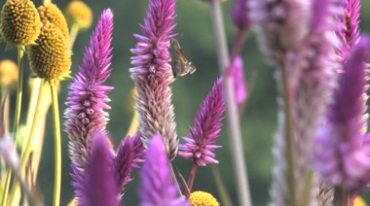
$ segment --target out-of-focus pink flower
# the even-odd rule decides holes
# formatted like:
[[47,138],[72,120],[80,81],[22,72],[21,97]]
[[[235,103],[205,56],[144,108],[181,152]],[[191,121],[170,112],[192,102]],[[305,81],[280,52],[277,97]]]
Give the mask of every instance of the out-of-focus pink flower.
[[231,19],[232,19],[234,24],[238,27],[239,30],[245,30],[249,29],[252,23],[249,17],[249,10],[247,4],[248,4],[248,0],[236,0],[231,12]]
[[141,183],[139,193],[141,200],[141,206],[190,206],[190,203],[187,202],[184,197],[178,197],[177,185],[173,182],[169,159],[166,154],[165,146],[162,137],[159,135],[154,135],[151,139],[149,143],[148,148],[143,166],[141,172]]

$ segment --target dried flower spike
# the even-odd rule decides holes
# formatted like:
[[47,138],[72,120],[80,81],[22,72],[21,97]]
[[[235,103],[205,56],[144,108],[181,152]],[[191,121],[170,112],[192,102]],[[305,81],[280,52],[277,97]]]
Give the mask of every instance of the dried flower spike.
[[131,50],[135,55],[132,59],[132,63],[134,67],[130,69],[132,79],[134,80],[138,93],[136,104],[136,108],[140,116],[140,126],[139,130],[142,135],[144,140],[147,140],[155,134],[159,133],[165,140],[168,156],[172,159],[176,156],[178,148],[178,140],[176,130],[176,125],[174,121],[174,115],[173,106],[171,102],[172,94],[170,86],[173,83],[174,79],[170,63],[170,52],[169,54],[170,40],[176,35],[172,33],[175,26],[175,16],[176,0],[150,0],[150,6],[148,16],[145,20],[145,24],[140,27],[145,35],[140,35],[136,34],[135,37],[138,41],[135,48]]
[[52,23],[53,24],[58,28],[60,29],[68,44],[69,40],[69,32],[66,20],[63,14],[60,9],[56,5],[52,3],[48,3],[48,4],[38,7],[38,11],[40,15],[41,20],[43,23],[48,22]]
[[71,25],[75,24],[82,30],[90,28],[93,20],[93,14],[90,7],[82,1],[76,0],[74,0],[70,2],[65,10],[65,15],[69,24]]
[[43,78],[47,80],[62,80],[69,76],[70,72],[71,60],[71,54],[68,50],[68,46],[62,33],[55,25],[47,22],[43,26],[40,33],[39,37],[36,41],[36,45],[30,46],[28,54],[29,56],[31,69],[38,77]]
[[148,148],[143,166],[141,172],[141,183],[139,193],[141,200],[141,206],[155,206],[159,205],[164,206],[190,206],[190,204],[186,201],[184,197],[178,197],[177,191],[177,187],[174,183],[172,177],[169,160],[166,154],[165,146],[162,137],[159,135],[154,135],[151,139],[149,143]]
[[209,193],[201,191],[195,191],[190,194],[189,200],[192,206],[219,206],[220,204],[214,196],[213,198],[213,195]]
[[70,151],[72,163],[81,169],[85,167],[87,158],[88,158],[91,146],[91,137],[98,132],[104,131],[108,122],[109,118],[108,114],[105,110],[111,107],[106,103],[110,101],[106,93],[114,88],[103,84],[111,73],[111,67],[112,49],[111,45],[113,26],[113,15],[112,10],[108,9],[103,12],[96,28],[91,38],[89,47],[85,50],[83,62],[71,85],[66,104],[68,109],[64,112],[67,120],[65,124],[66,131],[70,140]]
[[222,86],[222,80],[218,80],[214,85],[211,91],[203,103],[194,121],[194,127],[190,128],[190,137],[182,137],[187,142],[179,146],[180,151],[179,155],[187,159],[191,159],[199,166],[206,166],[206,164],[213,164],[218,163],[215,157],[214,150],[221,147],[221,146],[213,144],[219,137],[222,127],[222,116],[225,110],[225,105]]
[[14,45],[25,46],[34,43],[40,33],[41,23],[39,15],[32,1],[28,0],[7,0],[3,7],[1,12],[0,27],[0,35],[7,44]]

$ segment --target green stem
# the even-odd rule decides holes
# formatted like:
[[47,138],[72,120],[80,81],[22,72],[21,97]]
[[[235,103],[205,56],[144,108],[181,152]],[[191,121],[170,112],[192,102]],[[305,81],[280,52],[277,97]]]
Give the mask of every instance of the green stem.
[[[18,49],[18,57],[17,61],[18,67],[18,79],[17,86],[16,99],[15,112],[13,130],[14,137],[17,143],[18,138],[18,134],[17,136],[19,126],[21,113],[22,99],[23,78],[23,70],[24,58],[25,50],[24,46],[19,46]],[[1,206],[5,206],[7,201],[10,184],[12,175],[12,171],[8,169],[7,176],[7,177],[3,194],[4,194]]]
[[223,206],[232,206],[231,198],[230,197],[226,189],[226,187],[223,181],[222,177],[220,173],[220,169],[219,169],[218,165],[211,165],[212,172],[216,185],[218,192],[219,193],[221,197],[221,201]]
[[232,78],[227,75],[227,71],[230,65],[230,60],[227,45],[223,19],[221,7],[221,2],[218,0],[214,0],[210,2],[211,7],[214,32],[216,39],[217,48],[220,71],[224,79],[224,86],[227,115],[227,120],[229,128],[231,142],[230,143],[232,153],[235,170],[235,181],[237,186],[239,205],[247,206],[251,206],[252,204],[249,185],[246,162],[244,155],[243,145],[237,105],[235,99],[234,83]]
[[53,206],[59,206],[60,204],[61,186],[62,158],[62,150],[61,137],[60,118],[58,102],[58,96],[55,81],[51,81],[49,82],[51,91],[52,99],[53,116],[54,120],[54,133],[55,141],[54,139],[55,153],[55,166],[54,187],[54,193]]
[[281,68],[282,74],[282,78],[283,90],[285,110],[285,117],[286,121],[285,128],[285,134],[287,145],[288,174],[289,188],[289,189],[291,196],[290,205],[295,205],[296,201],[296,194],[294,168],[294,134],[293,130],[294,126],[293,121],[293,107],[292,92],[290,88],[289,78],[287,68],[283,68],[282,70]]
[[25,48],[23,47],[19,47],[18,50],[18,68],[19,66],[18,75],[17,89],[16,98],[16,102],[15,113],[13,129],[14,136],[17,141],[18,136],[17,134],[19,126],[21,113],[22,99],[23,78],[23,72],[24,56]]
[[[27,140],[27,143],[22,153],[21,160],[21,170],[20,172],[22,177],[25,177],[26,169],[26,165],[27,167],[29,157],[32,151],[32,148],[35,137],[37,126],[37,122],[38,120],[42,96],[42,94],[43,80],[39,86],[39,90],[38,97],[32,124],[31,130],[29,136]],[[11,193],[10,203],[12,203],[8,205],[17,205],[13,202],[15,201],[16,194],[20,192],[20,186],[18,181],[16,181],[13,188],[14,188],[12,194]]]
[[342,188],[335,188],[334,197],[334,206],[349,206],[350,204],[350,197],[349,193],[346,189]]
[[79,27],[78,24],[74,23],[75,24],[72,24],[70,31],[69,38],[70,36],[69,49],[72,50],[74,43],[76,39],[77,35],[79,31]]

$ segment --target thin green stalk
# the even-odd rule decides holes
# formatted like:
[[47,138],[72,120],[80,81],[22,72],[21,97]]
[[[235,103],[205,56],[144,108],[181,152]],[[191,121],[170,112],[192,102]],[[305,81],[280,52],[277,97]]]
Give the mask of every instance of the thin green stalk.
[[289,191],[291,195],[290,205],[294,206],[296,202],[296,194],[294,168],[294,135],[293,130],[294,126],[293,121],[293,111],[292,92],[290,86],[289,78],[287,68],[283,68],[282,70],[281,68],[282,76],[283,92],[283,96],[285,108],[285,120],[286,118],[285,127],[285,135],[287,146],[288,174],[289,187]]
[[17,134],[19,126],[21,113],[22,98],[23,78],[23,70],[24,58],[25,48],[22,46],[21,45],[18,49],[18,59],[17,61],[19,69],[18,72],[18,79],[17,86],[15,114],[14,120],[13,131],[14,136],[17,140]]
[[246,161],[244,155],[241,131],[240,125],[237,105],[235,101],[235,93],[232,79],[228,77],[227,73],[227,69],[230,64],[230,60],[227,47],[226,38],[220,2],[219,0],[214,0],[210,2],[211,7],[213,24],[214,29],[214,33],[216,37],[217,48],[220,71],[224,79],[224,86],[226,102],[227,114],[227,118],[231,140],[232,152],[235,170],[235,180],[237,187],[239,201],[239,205],[248,206],[252,205],[250,194],[247,171],[246,166]]
[[220,193],[221,201],[223,206],[232,206],[231,198],[230,197],[226,189],[226,187],[224,183],[221,175],[220,172],[218,165],[211,165],[212,173],[216,184],[216,188],[217,188],[219,195]]
[[74,23],[75,24],[72,24],[70,31],[69,38],[70,36],[69,49],[72,50],[74,43],[76,39],[77,35],[79,31],[79,27],[78,24]]
[[350,197],[349,193],[346,189],[342,188],[335,188],[334,197],[334,206],[350,206]]
[[[33,119],[31,130],[29,136],[27,140],[27,143],[24,150],[23,150],[21,158],[21,176],[25,178],[26,168],[30,155],[32,151],[32,147],[34,140],[36,132],[37,127],[37,123],[39,115],[40,108],[42,96],[42,92],[43,80],[39,86],[39,90],[35,112]],[[16,194],[20,192],[20,186],[18,181],[17,180],[14,184],[14,185],[10,200],[10,204],[7,205],[17,205],[13,202],[15,201]]]
[[62,149],[61,136],[60,119],[57,90],[55,81],[51,81],[49,82],[51,91],[52,99],[53,116],[54,120],[54,133],[55,141],[54,139],[55,153],[55,167],[54,186],[54,191],[53,206],[59,206],[60,204],[61,187],[62,167]]
[[[24,46],[19,46],[18,49],[18,55],[17,59],[18,69],[18,78],[16,95],[15,116],[14,115],[13,133],[16,140],[17,140],[18,136],[18,131],[20,120],[21,112],[22,100],[23,76],[24,70],[23,72],[24,58],[25,50]],[[10,184],[12,176],[12,171],[9,169],[7,173],[7,177],[5,185],[3,194],[4,194],[1,206],[5,206],[8,198],[8,194],[10,186]]]

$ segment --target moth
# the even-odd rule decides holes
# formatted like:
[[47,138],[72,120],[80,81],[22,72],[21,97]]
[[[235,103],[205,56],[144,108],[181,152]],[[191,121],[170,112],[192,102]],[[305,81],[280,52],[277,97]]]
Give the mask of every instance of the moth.
[[170,47],[171,63],[173,74],[175,78],[178,76],[184,76],[190,73],[191,74],[195,72],[196,71],[196,67],[194,65],[188,58],[184,53],[180,46],[180,45],[177,39],[172,39],[170,43]]

